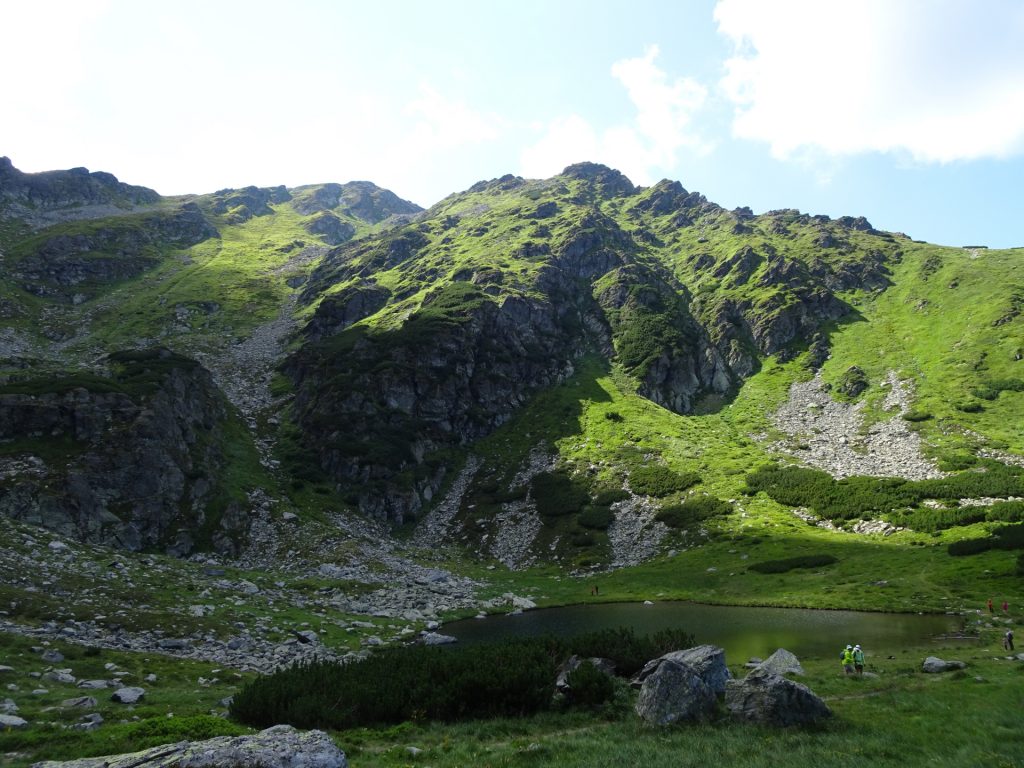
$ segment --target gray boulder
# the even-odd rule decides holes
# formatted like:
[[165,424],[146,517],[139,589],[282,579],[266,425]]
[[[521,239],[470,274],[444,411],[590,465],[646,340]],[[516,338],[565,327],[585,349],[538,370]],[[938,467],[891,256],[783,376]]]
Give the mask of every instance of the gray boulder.
[[645,722],[662,726],[678,722],[709,719],[716,709],[717,697],[714,690],[693,666],[670,659],[665,659],[644,679],[635,707],[637,713]]
[[954,660],[946,661],[934,656],[929,656],[922,662],[922,671],[926,673],[938,673],[962,669],[966,668],[967,664],[965,662]]
[[111,695],[111,701],[127,704],[134,704],[141,700],[145,695],[145,690],[139,687],[128,686],[117,690]]
[[162,768],[223,768],[227,766],[244,766],[248,768],[348,768],[345,755],[324,732],[315,730],[303,733],[287,725],[278,725],[256,734],[237,737],[219,737],[199,742],[184,742],[156,747],[140,752],[111,756],[78,759],[64,762],[47,761],[36,764],[35,768],[127,768],[131,766],[158,765]]
[[2,714],[0,717],[0,730],[6,730],[10,729],[14,730],[18,729],[22,729],[28,726],[28,722],[22,718],[14,715]]
[[79,688],[93,690],[104,689],[108,687],[108,681],[104,679],[95,679],[91,680],[80,680],[77,686]]
[[631,681],[633,688],[639,688],[666,660],[689,666],[701,677],[714,693],[720,695],[724,693],[726,682],[732,677],[726,665],[724,649],[711,645],[701,645],[693,648],[671,652],[648,662],[644,667]]
[[755,673],[771,674],[782,676],[793,674],[803,676],[805,672],[796,656],[787,650],[780,648],[766,659],[755,665],[753,669]]
[[455,637],[434,632],[427,632],[422,637],[422,644],[431,646],[449,644],[457,642],[457,638]]
[[805,686],[772,673],[752,673],[742,680],[731,680],[726,683],[725,704],[731,715],[737,719],[778,726],[811,725],[833,716],[824,701]]

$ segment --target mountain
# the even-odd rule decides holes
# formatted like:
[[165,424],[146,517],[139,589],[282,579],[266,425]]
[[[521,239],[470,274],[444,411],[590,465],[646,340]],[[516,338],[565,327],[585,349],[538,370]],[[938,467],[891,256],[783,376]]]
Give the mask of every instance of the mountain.
[[[3,157],[0,167],[0,513],[89,543],[178,554],[213,550],[234,556],[246,551],[261,513],[322,520],[332,515],[382,522],[419,545],[449,546],[517,568],[554,561],[568,568],[639,563],[746,526],[746,517],[794,506],[811,522],[895,530],[934,499],[971,499],[977,495],[1012,501],[1024,447],[1020,251],[944,248],[875,229],[863,218],[814,216],[787,209],[755,215],[746,207],[728,211],[672,180],[638,188],[616,170],[583,162],[546,181],[506,176],[474,185],[424,210],[368,182],[222,190],[207,195],[168,197],[83,169],[24,175]],[[849,514],[821,501],[839,477],[904,477],[899,503],[878,500],[883,481],[869,483],[871,499]],[[919,484],[986,467],[1007,482],[974,496],[966,484],[929,490]],[[812,476],[786,474],[794,462],[823,471]]]

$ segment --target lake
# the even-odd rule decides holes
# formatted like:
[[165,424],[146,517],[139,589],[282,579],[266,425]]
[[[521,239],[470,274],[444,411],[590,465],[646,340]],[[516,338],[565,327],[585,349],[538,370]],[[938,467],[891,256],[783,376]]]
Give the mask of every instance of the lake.
[[678,627],[692,634],[697,644],[713,644],[724,648],[729,663],[743,662],[752,657],[764,658],[778,648],[786,648],[800,657],[837,658],[845,644],[861,644],[867,656],[895,654],[904,649],[971,644],[969,639],[935,639],[959,632],[963,624],[963,617],[950,615],[924,615],[830,610],[718,606],[676,601],[646,605],[639,603],[586,604],[528,611],[521,614],[464,620],[447,624],[440,631],[468,644],[506,638],[545,635],[570,636],[596,630],[626,626],[643,635],[662,629]]

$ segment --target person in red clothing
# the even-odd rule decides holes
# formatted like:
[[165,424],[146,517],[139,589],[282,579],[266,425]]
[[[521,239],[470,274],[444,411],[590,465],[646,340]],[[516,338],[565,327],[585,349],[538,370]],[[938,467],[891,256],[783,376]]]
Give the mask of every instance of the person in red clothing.
[[990,597],[987,602],[987,608],[990,613],[994,612],[992,599]]
[[1008,614],[1008,601],[1004,600],[1001,607],[1004,614]]

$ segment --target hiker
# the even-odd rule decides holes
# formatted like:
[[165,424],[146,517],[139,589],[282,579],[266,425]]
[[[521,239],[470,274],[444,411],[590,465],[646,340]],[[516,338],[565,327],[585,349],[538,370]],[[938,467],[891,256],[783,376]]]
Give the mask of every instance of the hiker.
[[990,597],[987,602],[987,608],[990,614],[994,613],[993,605],[993,601]]
[[859,644],[854,646],[853,653],[853,660],[857,676],[862,676],[863,674],[865,655]]
[[848,676],[854,673],[854,661],[853,648],[849,643],[841,653],[841,662],[843,666],[845,674]]
[[1008,601],[1004,599],[1004,600],[1001,607],[1004,614],[1008,614]]
[[1004,636],[1003,641],[1003,646],[1005,650],[1010,651],[1014,651],[1013,634],[1012,629],[1008,629]]

